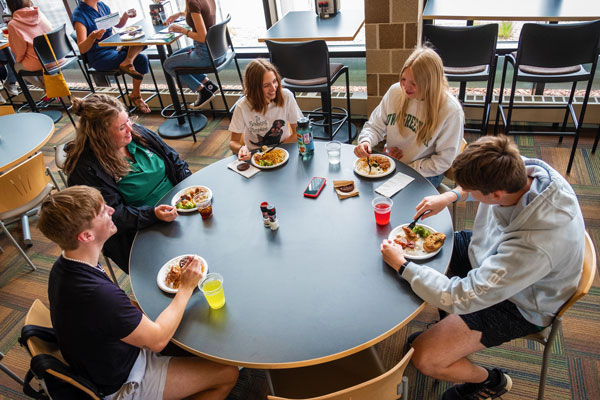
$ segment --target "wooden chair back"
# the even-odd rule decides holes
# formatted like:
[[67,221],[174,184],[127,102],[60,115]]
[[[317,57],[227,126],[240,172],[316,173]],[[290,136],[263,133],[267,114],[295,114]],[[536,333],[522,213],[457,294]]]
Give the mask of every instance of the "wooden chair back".
[[[413,355],[414,350],[412,347],[402,359],[390,370],[372,379],[348,388],[332,393],[315,397],[296,400],[370,400],[374,399],[383,400],[389,400],[402,398],[402,393],[399,393],[399,383],[403,382],[403,375],[405,370]],[[267,400],[292,400],[287,398],[269,395]]]
[[41,193],[50,182],[50,178],[46,174],[46,169],[42,153],[38,153],[33,156],[20,164],[19,164],[0,176],[0,186],[2,189],[0,192],[0,213],[16,209],[25,205]]
[[[455,176],[454,171],[452,168],[449,168],[444,174],[445,177],[453,181]],[[463,137],[461,145],[459,149],[459,154],[463,152],[467,145],[467,142]]]
[[592,285],[596,275],[597,265],[597,261],[596,254],[593,242],[591,238],[587,232],[585,232],[585,249],[582,273],[578,286],[575,292],[559,311],[556,317],[561,317],[571,306],[588,293]]
[[1,106],[0,107],[0,116],[15,114],[15,112],[14,108],[10,105],[3,105]]
[[[52,324],[49,309],[37,298],[33,303],[26,315],[24,325],[34,325],[52,329]],[[66,364],[66,363],[56,343],[49,343],[37,337],[33,336],[28,339],[26,343],[30,353],[31,353],[32,357],[42,354],[47,354],[52,355]]]

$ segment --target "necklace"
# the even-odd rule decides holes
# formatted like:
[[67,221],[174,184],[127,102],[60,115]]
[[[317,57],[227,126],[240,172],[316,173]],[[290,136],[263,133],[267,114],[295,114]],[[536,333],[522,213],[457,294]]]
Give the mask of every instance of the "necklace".
[[99,270],[103,272],[104,273],[106,273],[98,261],[97,265],[93,265],[87,262],[77,259],[67,257],[63,250],[62,254],[63,258],[70,261],[79,263],[87,265],[91,267]]

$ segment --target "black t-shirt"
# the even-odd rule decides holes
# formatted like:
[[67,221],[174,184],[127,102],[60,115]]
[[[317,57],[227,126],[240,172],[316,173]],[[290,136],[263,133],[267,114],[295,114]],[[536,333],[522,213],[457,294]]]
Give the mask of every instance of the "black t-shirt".
[[68,364],[76,371],[96,384],[105,395],[115,393],[125,382],[141,350],[120,340],[130,334],[139,324],[142,318],[142,312],[131,303],[127,295],[101,271],[86,264],[70,261],[60,256],[55,263],[49,275],[48,290],[52,323],[57,335],[61,352]]

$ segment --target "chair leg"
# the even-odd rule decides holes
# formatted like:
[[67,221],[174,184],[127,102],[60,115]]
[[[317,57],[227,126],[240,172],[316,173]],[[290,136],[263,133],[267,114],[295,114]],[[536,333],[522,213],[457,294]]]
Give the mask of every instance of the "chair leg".
[[59,176],[61,179],[65,187],[68,187],[67,179],[65,175],[62,170],[59,169],[58,172]]
[[149,68],[151,75],[155,88],[159,101],[161,108],[161,110],[164,109],[164,104],[163,104],[159,89],[158,88],[157,82],[154,75],[153,70],[149,61]]
[[117,286],[119,286],[119,284],[109,259],[104,255],[103,255],[105,262],[110,273],[112,279]]
[[[24,386],[24,381],[10,370],[10,369],[0,362],[0,370],[1,370],[14,380],[19,383],[20,386]],[[4,354],[0,352],[0,360],[4,359]]]
[[581,129],[584,119],[585,114],[591,91],[592,85],[592,78],[588,82],[585,95],[581,107],[581,109],[578,121],[573,113],[573,118],[576,130],[575,132],[575,136],[566,173],[568,175],[570,172],[573,163],[576,150]]
[[348,117],[347,115],[348,129],[348,144],[351,144],[354,138],[352,136],[352,120],[350,95],[349,84],[349,71],[346,71],[346,91],[347,109]]
[[62,98],[63,97],[60,97],[58,98],[68,116],[71,122],[75,129],[77,128],[74,120],[72,116],[69,111],[69,110],[64,101]]
[[512,116],[512,114],[514,107],[514,98],[516,93],[516,86],[518,73],[518,69],[515,65],[511,87],[511,90],[509,99],[508,110],[505,124],[504,129],[504,134],[509,134]]
[[538,400],[543,400],[544,396],[546,379],[547,379],[547,373],[553,344],[555,340],[562,323],[561,317],[558,317],[553,321],[551,329],[550,334],[544,347],[542,366],[540,377],[540,380],[538,392]]
[[499,95],[497,109],[495,124],[494,131],[494,135],[497,135],[498,131],[499,123],[499,118],[502,113],[502,118],[504,122],[503,108],[502,110],[503,93],[504,89],[504,88],[507,69],[507,64],[508,62],[505,57],[504,61],[503,70],[501,81],[501,85]]
[[[561,127],[561,132],[562,132],[566,131],[566,127],[568,120],[569,113],[572,109],[572,105],[573,99],[575,93],[577,82],[575,81],[572,86],[570,93],[569,99],[565,110],[565,113],[562,126]],[[563,137],[562,134],[559,138],[559,144],[563,142]],[[577,124],[576,120],[575,122],[574,120],[575,124]]]
[[196,134],[195,134],[192,121],[191,114],[186,101],[185,99],[185,95],[183,90],[183,86],[180,80],[179,73],[178,74],[177,70],[175,75],[177,83],[179,87],[183,105],[184,105],[185,112],[193,139],[195,144],[197,141]]
[[595,154],[596,149],[599,141],[600,139],[600,124],[595,138],[594,144],[592,148],[592,154]]
[[[58,184],[58,183],[48,167],[46,167],[46,173],[50,178],[52,181],[55,188],[59,191],[60,191],[60,187]],[[66,183],[65,186],[66,188]]]
[[25,252],[22,249],[18,243],[10,233],[2,221],[0,221],[0,226],[4,232],[13,243],[21,254],[25,259],[32,269],[33,271],[37,270],[37,269]]

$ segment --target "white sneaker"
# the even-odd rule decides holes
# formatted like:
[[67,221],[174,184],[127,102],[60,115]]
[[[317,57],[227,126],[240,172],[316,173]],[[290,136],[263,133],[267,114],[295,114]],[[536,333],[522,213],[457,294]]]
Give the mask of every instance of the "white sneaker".
[[17,84],[18,83],[14,83],[6,81],[4,84],[4,87],[8,92],[11,96],[17,96],[19,93],[19,88]]

